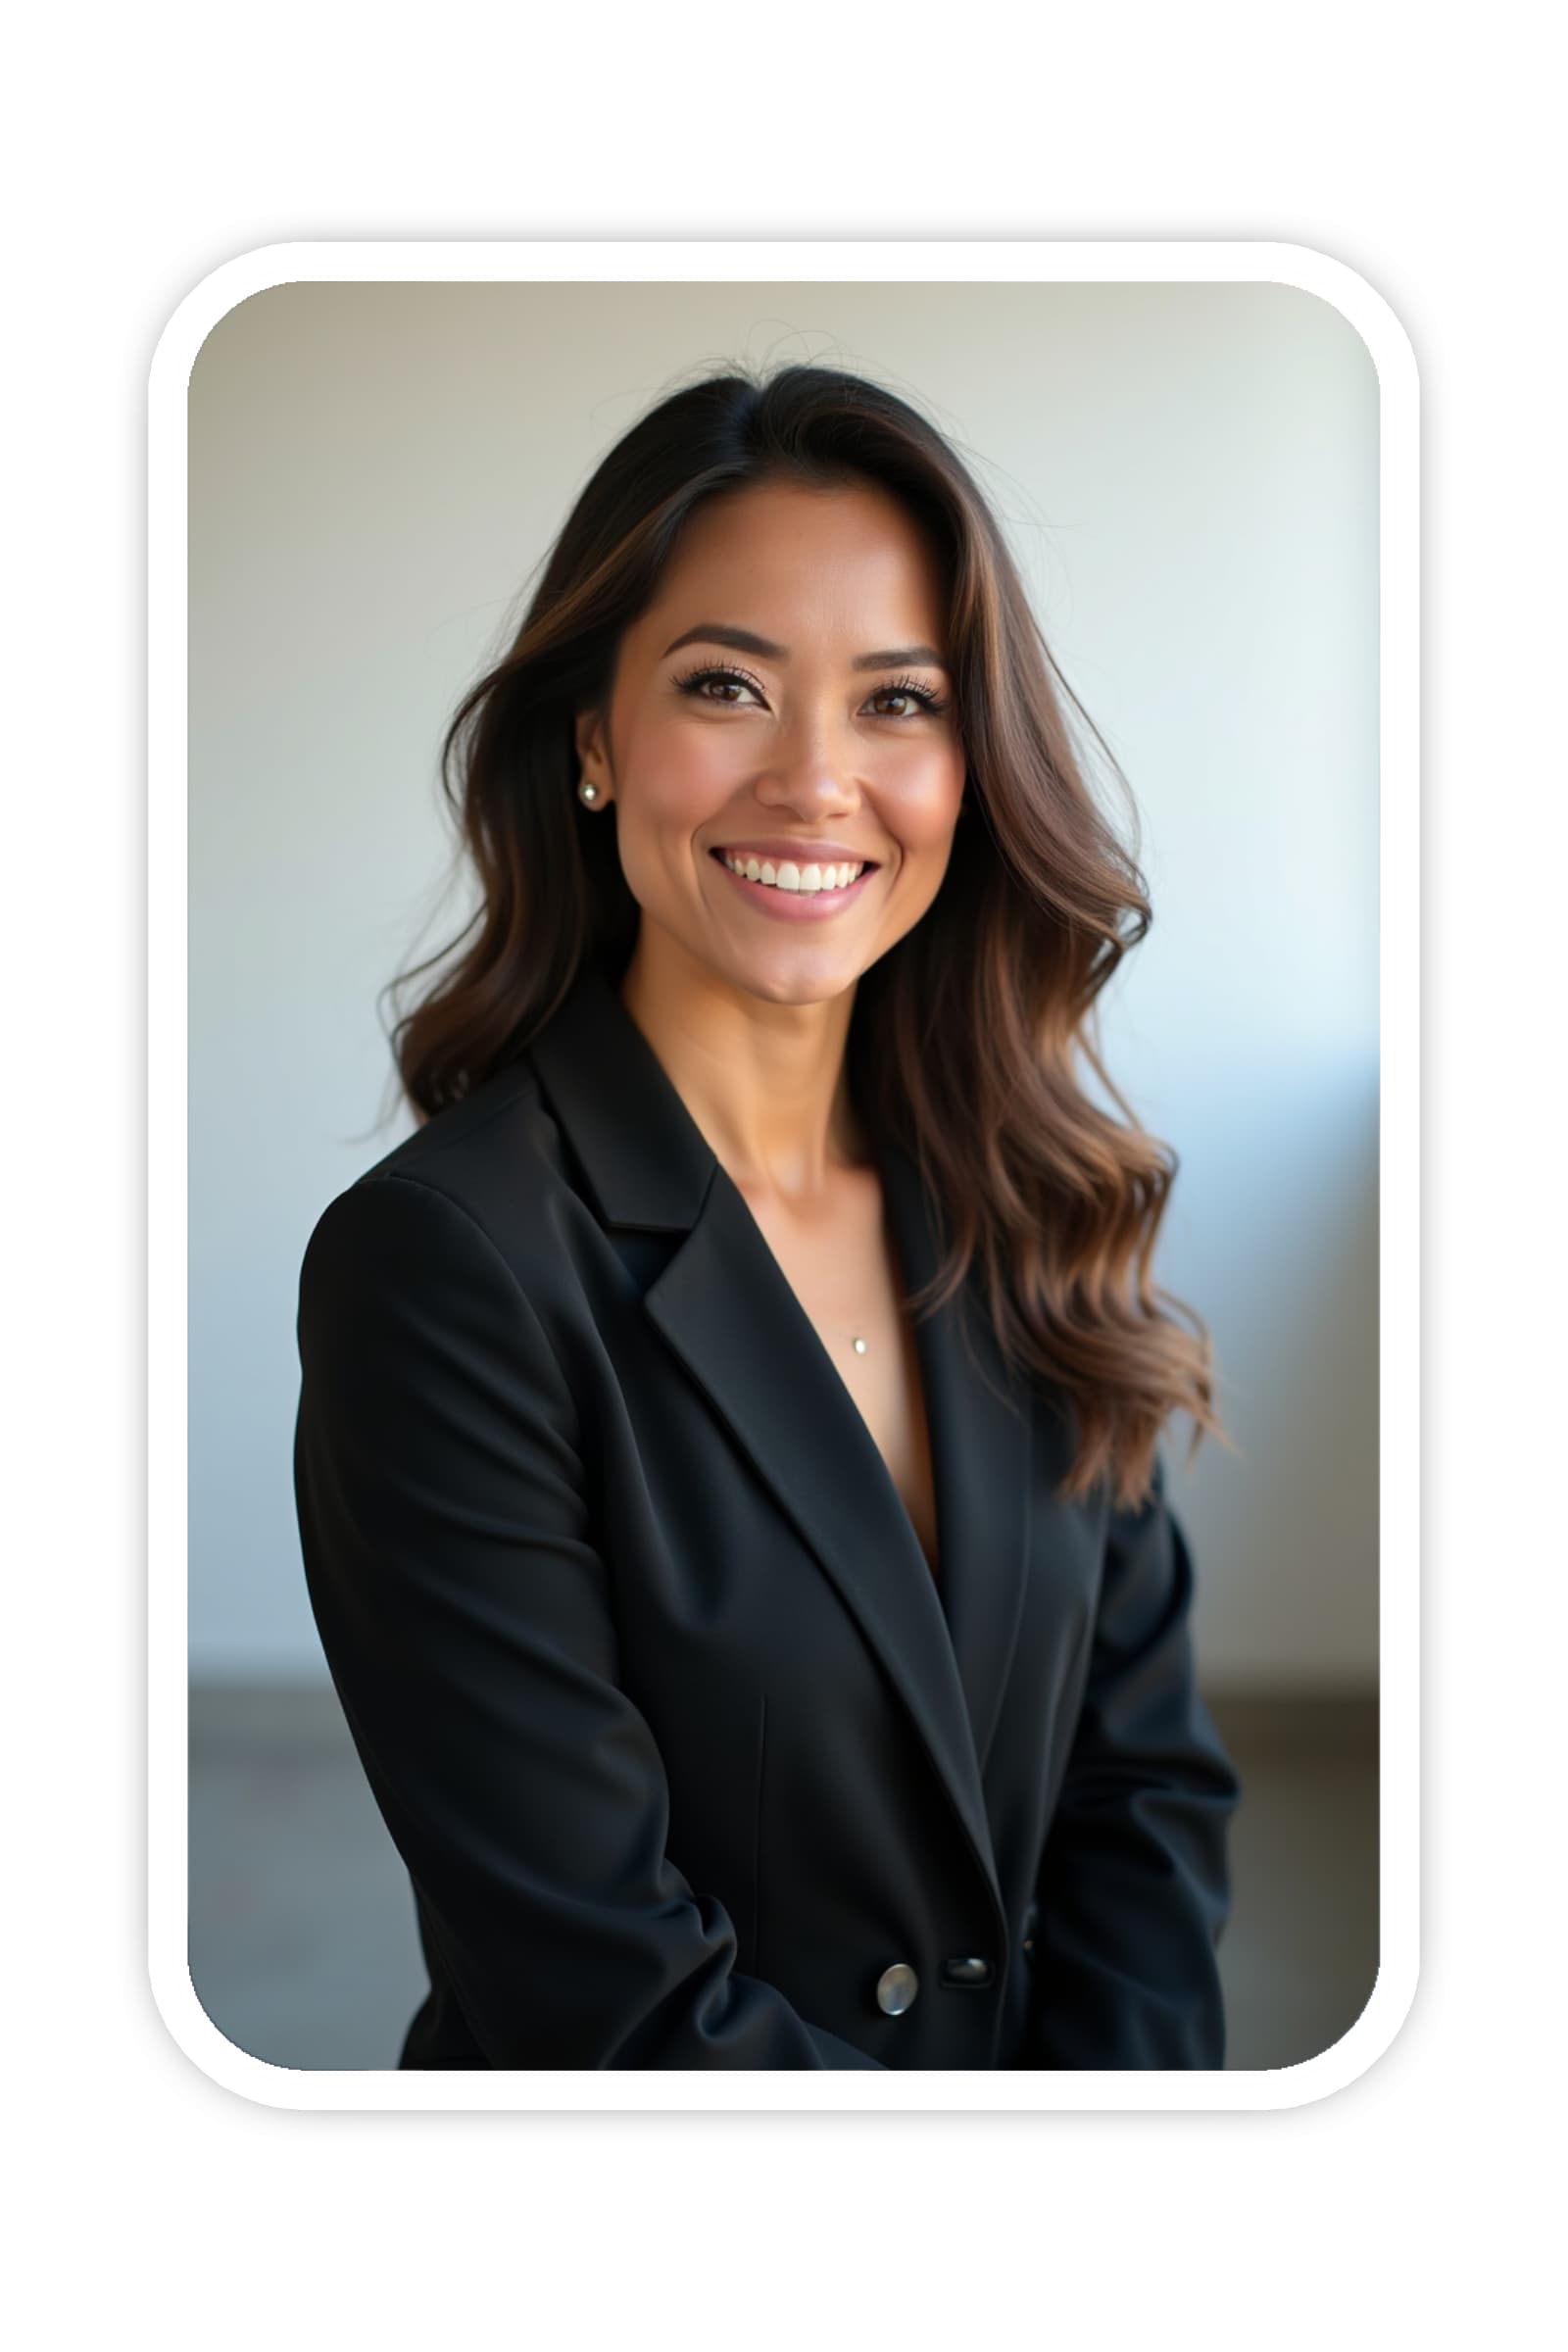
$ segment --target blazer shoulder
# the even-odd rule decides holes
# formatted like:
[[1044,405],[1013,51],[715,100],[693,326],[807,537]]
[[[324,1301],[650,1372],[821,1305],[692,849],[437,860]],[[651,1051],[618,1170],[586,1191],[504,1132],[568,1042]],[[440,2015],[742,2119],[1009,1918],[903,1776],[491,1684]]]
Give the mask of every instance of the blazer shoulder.
[[439,1195],[483,1232],[530,1294],[548,1282],[551,1266],[560,1262],[572,1216],[583,1212],[571,1180],[564,1139],[529,1060],[523,1055],[493,1074],[463,1101],[412,1132],[357,1177],[321,1210],[318,1228],[357,1196],[385,1185],[412,1185]]

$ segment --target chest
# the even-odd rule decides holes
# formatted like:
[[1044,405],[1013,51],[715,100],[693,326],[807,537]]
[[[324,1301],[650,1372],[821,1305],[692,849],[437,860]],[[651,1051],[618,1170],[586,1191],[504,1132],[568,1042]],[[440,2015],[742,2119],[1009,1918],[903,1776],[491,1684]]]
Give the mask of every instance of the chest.
[[877,1446],[934,1576],[939,1572],[935,1494],[930,1433],[912,1321],[903,1306],[904,1276],[886,1215],[881,1181],[874,1170],[846,1172],[831,1207],[807,1221],[747,1197],[752,1214]]

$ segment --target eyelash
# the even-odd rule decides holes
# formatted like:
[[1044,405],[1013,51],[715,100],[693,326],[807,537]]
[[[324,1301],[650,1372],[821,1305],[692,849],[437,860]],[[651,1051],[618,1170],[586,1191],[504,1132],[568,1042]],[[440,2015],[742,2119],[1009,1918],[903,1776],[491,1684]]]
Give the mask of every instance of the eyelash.
[[[697,689],[710,680],[718,679],[750,686],[760,694],[762,690],[760,682],[748,672],[726,665],[707,664],[677,676],[673,682],[679,692],[697,697]],[[926,713],[934,715],[945,713],[950,708],[949,699],[934,692],[912,677],[901,677],[882,684],[873,691],[875,696],[903,694],[917,702]],[[909,723],[906,719],[895,723]]]

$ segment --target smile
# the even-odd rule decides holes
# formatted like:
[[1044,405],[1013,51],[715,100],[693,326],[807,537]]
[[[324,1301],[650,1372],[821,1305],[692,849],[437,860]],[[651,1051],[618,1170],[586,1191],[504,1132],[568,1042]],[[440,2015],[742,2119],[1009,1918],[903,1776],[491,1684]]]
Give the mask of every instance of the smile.
[[[747,859],[760,869],[755,880],[742,869],[739,858],[732,863],[724,852],[716,849],[710,854],[737,890],[760,911],[786,921],[820,920],[846,908],[858,899],[879,868],[875,864],[798,867],[786,862],[776,868],[772,860]],[[851,877],[842,887],[831,878],[848,871]],[[772,873],[772,881],[762,877]]]

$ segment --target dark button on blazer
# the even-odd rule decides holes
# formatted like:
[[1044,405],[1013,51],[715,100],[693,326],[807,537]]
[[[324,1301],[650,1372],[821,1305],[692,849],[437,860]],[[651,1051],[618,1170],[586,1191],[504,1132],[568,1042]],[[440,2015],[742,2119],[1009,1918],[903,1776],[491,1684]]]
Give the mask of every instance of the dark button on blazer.
[[[328,1665],[372,1793],[410,1874],[430,1986],[400,2053],[404,2068],[1215,2068],[1224,2061],[1216,1946],[1228,1906],[1227,1828],[1240,1786],[1194,1683],[1189,1552],[1159,1492],[1136,1513],[1057,1500],[1069,1419],[1046,1385],[1009,1377],[972,1287],[916,1330],[937,1488],[938,1582],[868,1429],[748,1208],[608,978],[590,965],[523,1054],[394,1149],[325,1207],[301,1266],[295,1484],[307,1587]],[[889,1142],[878,1151],[890,1219],[910,1285],[935,1272],[940,1237],[912,1161]]]

